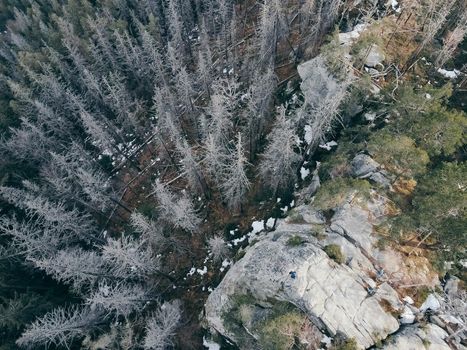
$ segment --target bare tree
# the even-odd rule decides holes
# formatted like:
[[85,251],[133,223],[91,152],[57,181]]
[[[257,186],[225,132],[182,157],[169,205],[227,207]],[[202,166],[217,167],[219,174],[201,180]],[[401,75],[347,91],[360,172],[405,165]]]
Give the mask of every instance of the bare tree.
[[443,41],[443,46],[438,55],[435,64],[439,67],[443,66],[447,61],[451,59],[454,53],[459,45],[463,40],[466,35],[467,31],[467,7],[462,13],[459,18],[454,29],[447,34]]
[[13,249],[19,254],[25,254],[26,258],[41,256],[49,256],[56,253],[59,248],[67,239],[62,236],[59,231],[55,230],[52,228],[37,220],[19,221],[16,217],[10,218],[4,216],[0,218],[0,231],[2,235],[6,235],[11,239],[10,244]]
[[259,61],[268,65],[271,59],[274,61],[277,53],[277,43],[288,31],[288,24],[287,17],[285,12],[287,7],[285,7],[282,0],[270,0],[272,1],[267,1],[262,5],[260,18],[259,31]]
[[229,256],[229,250],[225,241],[220,235],[217,235],[211,238],[210,238],[208,242],[209,248],[215,262],[216,261],[217,262],[222,260]]
[[285,108],[281,107],[274,126],[271,132],[268,136],[268,144],[264,153],[263,153],[261,162],[259,166],[259,174],[262,181],[274,191],[274,197],[278,190],[283,190],[289,187],[296,179],[296,164],[300,161],[300,156],[293,150],[297,143],[298,137],[295,132],[293,123],[287,118]]
[[135,311],[142,310],[148,299],[147,291],[138,285],[132,285],[122,282],[115,284],[109,284],[105,282],[101,282],[93,293],[87,298],[85,302],[91,310],[101,310],[107,313],[110,313],[117,317],[122,316],[126,317]]
[[75,207],[68,209],[65,204],[61,202],[57,203],[52,202],[45,198],[37,194],[31,194],[26,191],[10,187],[0,187],[0,195],[11,203],[19,208],[24,210],[31,219],[39,218],[45,221],[49,227],[53,227],[63,233],[70,233],[66,236],[84,239],[89,242],[102,243],[102,240],[95,236],[95,224],[89,214],[80,211]]
[[222,195],[227,202],[230,209],[237,211],[241,211],[241,206],[245,198],[245,196],[250,186],[250,182],[246,174],[245,169],[248,164],[246,157],[245,157],[243,148],[241,134],[239,133],[235,150],[232,153],[230,157],[230,162],[225,167],[223,171],[223,182],[221,185]]
[[119,239],[115,239],[109,238],[106,245],[102,246],[102,257],[107,264],[109,265],[112,276],[124,279],[135,279],[147,277],[149,274],[158,272],[160,265],[159,260],[148,247],[147,243],[143,240],[131,238],[128,236],[123,236]]
[[340,82],[330,73],[326,65],[324,58],[320,55],[307,63],[307,67],[302,68],[310,71],[309,78],[302,82],[302,88],[304,91],[305,102],[297,113],[298,123],[301,127],[306,123],[310,128],[310,139],[306,140],[308,144],[305,150],[305,156],[317,147],[319,143],[325,140],[326,135],[332,131],[332,127],[340,120],[339,108],[348,95],[348,88],[351,82],[348,76],[345,81]]
[[143,346],[145,350],[163,350],[173,345],[171,339],[175,334],[175,332],[181,321],[181,306],[179,301],[165,302],[156,313],[147,321],[146,328],[146,335],[143,342]]
[[252,84],[249,90],[249,97],[246,112],[248,138],[249,148],[248,147],[250,161],[253,161],[256,155],[257,149],[262,136],[267,114],[270,111],[273,94],[275,90],[277,79],[272,66],[270,66],[264,74],[260,73],[255,74]]
[[207,198],[209,197],[209,191],[207,183],[192,148],[188,144],[185,138],[181,139],[176,145],[177,151],[180,156],[180,161],[182,165],[184,173],[183,173],[189,184],[192,190],[197,193],[202,194]]
[[154,191],[159,204],[158,207],[161,213],[162,218],[177,228],[181,228],[187,231],[192,232],[196,231],[201,222],[201,220],[190,199],[185,195],[177,196],[168,189],[169,188],[157,179],[154,185]]
[[38,268],[44,271],[49,275],[58,281],[63,283],[70,284],[74,290],[79,291],[84,287],[88,287],[93,285],[100,279],[106,277],[111,277],[108,272],[108,269],[101,255],[93,251],[88,251],[81,248],[69,248],[58,251],[59,252],[53,255],[41,257],[30,257],[29,260]]
[[36,349],[43,346],[48,347],[52,345],[56,346],[68,348],[75,339],[82,337],[91,329],[100,322],[100,314],[87,308],[72,307],[68,309],[57,308],[41,317],[34,322],[27,328],[16,342],[18,346],[29,349]]

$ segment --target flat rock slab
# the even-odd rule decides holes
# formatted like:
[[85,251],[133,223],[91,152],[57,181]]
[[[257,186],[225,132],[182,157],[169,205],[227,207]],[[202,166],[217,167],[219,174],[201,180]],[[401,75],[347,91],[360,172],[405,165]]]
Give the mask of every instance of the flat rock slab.
[[[262,236],[254,246],[248,248],[244,257],[231,268],[221,283],[210,295],[205,305],[206,319],[210,327],[235,341],[235,334],[231,334],[225,327],[222,317],[229,309],[229,300],[236,295],[249,294],[259,301],[274,299],[291,303],[303,310],[316,325],[332,335],[341,332],[350,338],[355,338],[360,347],[365,348],[372,346],[376,341],[399,329],[399,323],[392,315],[384,310],[378,301],[378,297],[369,295],[363,282],[367,277],[360,272],[352,270],[349,266],[338,264],[329,258],[316,239],[309,235],[299,234],[306,243],[298,246],[288,246],[288,239],[297,234],[293,230],[274,233],[274,241],[271,234]],[[291,270],[296,272],[296,278],[292,279],[290,275]]]

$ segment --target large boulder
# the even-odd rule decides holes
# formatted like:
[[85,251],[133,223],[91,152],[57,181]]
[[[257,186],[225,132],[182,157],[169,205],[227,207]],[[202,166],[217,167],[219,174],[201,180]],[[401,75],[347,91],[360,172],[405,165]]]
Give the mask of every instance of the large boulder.
[[[271,302],[286,302],[304,312],[323,333],[331,337],[339,334],[355,339],[360,348],[367,348],[399,329],[399,322],[384,305],[383,298],[388,303],[398,305],[397,293],[386,282],[379,292],[373,292],[377,287],[376,283],[368,274],[369,270],[373,275],[377,273],[371,261],[362,252],[361,245],[370,250],[365,238],[370,242],[371,230],[368,213],[349,207],[342,208],[335,216],[325,238],[316,235],[317,214],[312,210],[304,206],[294,209],[301,221],[280,222],[276,232],[260,235],[254,245],[247,248],[244,257],[232,267],[218,287],[210,294],[205,306],[205,315],[208,327],[237,343],[244,343],[244,336],[250,336],[253,343],[257,337],[250,323],[243,323],[243,329],[250,330],[244,334],[238,334],[227,319],[236,300],[247,295],[251,305],[262,305],[257,310],[266,310]],[[336,257],[332,258],[323,250],[331,244],[341,247],[344,257],[353,257],[346,263],[338,263]],[[250,342],[248,348],[256,348]]]
[[425,327],[421,328],[417,326],[409,326],[405,328],[400,332],[389,339],[383,349],[388,350],[449,350],[451,349],[444,340],[448,335],[443,329],[433,324],[427,324]]
[[297,68],[299,75],[302,80],[301,89],[305,98],[305,102],[311,106],[319,104],[320,101],[328,99],[338,91],[339,87],[337,81],[327,69],[322,56],[318,56],[299,65]]
[[379,66],[380,67],[384,68],[383,64],[382,64],[385,58],[385,54],[379,46],[375,44],[373,44],[369,51],[368,55],[365,61],[365,65],[368,67],[375,68]]

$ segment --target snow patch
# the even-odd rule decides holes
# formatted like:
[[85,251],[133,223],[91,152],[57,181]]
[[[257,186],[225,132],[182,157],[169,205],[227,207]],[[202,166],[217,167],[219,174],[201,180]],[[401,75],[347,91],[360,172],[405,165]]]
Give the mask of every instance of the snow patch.
[[441,307],[440,301],[438,299],[434,294],[430,294],[423,304],[421,305],[420,310],[421,312],[425,312],[428,310],[436,311],[437,310]]
[[263,221],[254,221],[252,224],[253,231],[252,229],[251,233],[252,235],[260,232],[264,230],[265,229]]
[[205,339],[207,338],[203,337],[203,346],[209,350],[219,350],[221,349],[220,345],[211,340]]
[[310,174],[310,170],[303,167],[300,169],[301,179],[304,180],[305,180],[306,177]]
[[455,79],[460,75],[460,71],[456,70],[457,69],[451,70],[447,70],[440,68],[436,71],[445,77],[451,79]]
[[226,259],[222,262],[222,265],[220,269],[221,273],[222,272],[228,267],[233,264],[232,263],[230,260]]
[[328,151],[331,151],[332,147],[334,147],[338,145],[336,141],[333,140],[333,141],[328,142],[324,144],[320,144],[319,147]]
[[401,6],[400,8],[399,4],[397,0],[391,0],[391,6],[394,11],[398,13],[402,12],[401,11]]
[[275,218],[271,218],[273,217],[269,218],[266,222],[266,225],[264,225],[268,228],[273,228],[274,226]]
[[203,269],[197,269],[196,272],[202,276],[206,274],[207,272],[207,267],[205,266],[204,265]]

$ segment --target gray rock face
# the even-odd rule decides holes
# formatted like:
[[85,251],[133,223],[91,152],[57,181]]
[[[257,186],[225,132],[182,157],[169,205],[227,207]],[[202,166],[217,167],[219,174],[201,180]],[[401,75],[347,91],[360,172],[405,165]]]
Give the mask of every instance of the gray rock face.
[[354,157],[351,163],[351,172],[354,177],[365,177],[369,176],[378,170],[380,165],[369,156],[365,154],[359,154]]
[[297,68],[299,75],[302,80],[301,89],[304,95],[306,102],[310,105],[316,105],[321,100],[326,99],[334,94],[338,89],[338,83],[332,76],[325,67],[324,60],[322,56],[318,56],[298,66]]
[[365,61],[365,65],[368,67],[375,68],[379,66],[384,68],[383,64],[381,63],[384,61],[385,57],[384,53],[380,47],[375,44],[373,44]]
[[369,156],[365,154],[357,154],[351,162],[351,172],[352,176],[364,179],[368,179],[385,187],[390,187],[390,182],[386,175],[384,171],[380,170],[380,164],[378,163]]
[[451,349],[444,340],[448,335],[443,329],[433,324],[429,324],[425,327],[421,328],[417,326],[408,326],[399,333],[391,338],[383,348],[386,350],[449,350]]
[[[399,322],[381,306],[381,299],[388,299],[397,304],[397,294],[387,283],[379,294],[369,293],[370,286],[376,287],[376,283],[366,274],[368,270],[374,270],[370,261],[363,255],[358,248],[339,233],[344,232],[370,250],[368,244],[371,233],[371,225],[368,221],[368,214],[351,207],[345,207],[335,215],[329,235],[323,242],[319,241],[309,233],[313,225],[304,221],[300,224],[281,222],[276,232],[262,235],[254,246],[247,248],[245,256],[231,268],[221,283],[210,295],[205,306],[206,319],[209,327],[235,341],[237,337],[224,322],[223,315],[229,312],[233,298],[239,295],[250,295],[260,302],[272,300],[286,301],[296,306],[307,314],[314,324],[324,332],[332,336],[339,332],[350,338],[355,338],[361,348],[368,348],[379,340],[396,331],[399,327]],[[341,240],[343,251],[355,257],[355,268],[350,264],[338,264],[323,251],[323,245]],[[312,210],[307,215],[305,206],[294,209],[310,221],[316,221]],[[294,247],[288,243],[289,239],[298,234],[305,243]],[[291,278],[290,271],[296,271],[296,279]]]

